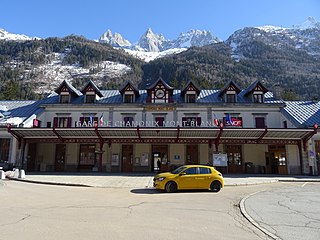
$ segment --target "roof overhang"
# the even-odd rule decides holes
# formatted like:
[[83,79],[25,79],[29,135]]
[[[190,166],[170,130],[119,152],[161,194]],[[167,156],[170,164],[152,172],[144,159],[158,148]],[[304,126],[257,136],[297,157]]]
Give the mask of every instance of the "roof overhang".
[[70,142],[79,142],[88,139],[107,140],[113,142],[132,142],[136,143],[143,142],[152,142],[185,143],[189,142],[198,143],[209,143],[213,141],[218,141],[221,143],[257,143],[268,143],[274,141],[282,142],[287,141],[288,143],[297,144],[297,141],[308,141],[317,131],[317,129],[271,129],[241,128],[185,128],[181,127],[173,128],[154,128],[132,127],[113,128],[103,127],[92,127],[90,128],[10,128],[9,132],[18,139],[33,140],[39,140],[39,142],[52,141],[54,140]]

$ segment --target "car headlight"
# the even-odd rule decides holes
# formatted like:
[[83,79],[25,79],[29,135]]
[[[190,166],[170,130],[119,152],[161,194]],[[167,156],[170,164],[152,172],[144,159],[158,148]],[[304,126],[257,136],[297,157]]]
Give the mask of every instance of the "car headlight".
[[166,177],[161,177],[157,179],[159,181],[163,181],[165,178]]

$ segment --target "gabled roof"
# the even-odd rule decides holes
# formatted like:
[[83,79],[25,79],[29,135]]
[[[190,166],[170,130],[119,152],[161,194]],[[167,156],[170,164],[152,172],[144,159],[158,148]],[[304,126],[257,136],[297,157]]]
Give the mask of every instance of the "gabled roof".
[[139,90],[133,85],[131,81],[126,81],[119,90],[119,91],[121,94],[122,96],[126,90],[131,88],[134,92],[136,96],[137,96],[141,95],[139,94]]
[[230,80],[219,92],[219,97],[220,97],[227,92],[227,90],[231,87],[235,90],[237,94],[241,92],[241,90],[239,86],[232,80]]
[[88,91],[92,89],[95,93],[96,94],[100,97],[104,97],[103,96],[100,90],[95,84],[92,80],[90,80],[81,91],[82,94],[84,94]]
[[265,93],[269,91],[259,80],[257,80],[254,82],[248,87],[244,90],[245,92],[244,91],[244,96],[248,96],[248,95],[253,93],[257,88],[265,94]]
[[199,87],[191,80],[190,80],[181,91],[181,96],[184,96],[188,90],[190,86],[192,88],[196,91],[196,93],[198,97],[201,91]]
[[164,87],[169,90],[174,90],[172,89],[174,88],[169,85],[160,77],[157,81],[156,81],[150,86],[146,88],[146,90],[150,90],[153,89],[161,82]]
[[59,87],[55,89],[55,92],[59,94],[60,94],[63,88],[66,87],[69,91],[70,92],[76,94],[77,96],[81,96],[83,94],[79,91],[74,87],[73,87],[71,83],[70,83],[66,80],[64,80],[59,86]]

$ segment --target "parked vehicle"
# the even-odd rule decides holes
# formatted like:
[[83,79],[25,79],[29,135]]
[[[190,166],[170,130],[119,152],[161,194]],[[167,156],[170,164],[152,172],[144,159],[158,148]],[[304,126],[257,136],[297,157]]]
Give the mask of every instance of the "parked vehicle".
[[155,175],[153,180],[153,184],[156,189],[164,190],[169,193],[170,192],[176,192],[177,190],[196,189],[207,189],[213,192],[219,192],[224,186],[224,180],[222,174],[213,167],[212,166],[198,165],[185,165],[176,169],[171,172],[166,172]]

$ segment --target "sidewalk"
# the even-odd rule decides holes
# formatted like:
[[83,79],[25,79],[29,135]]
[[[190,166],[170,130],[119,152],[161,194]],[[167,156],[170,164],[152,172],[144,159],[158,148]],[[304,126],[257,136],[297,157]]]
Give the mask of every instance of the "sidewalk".
[[[117,188],[153,188],[153,180],[154,174],[150,173],[130,173],[128,174],[122,173],[55,173],[32,173],[26,174],[25,178],[10,178],[12,179],[29,182],[48,184],[64,185],[77,186],[94,187]],[[320,182],[320,176],[296,176],[262,175],[246,175],[242,174],[240,175],[224,175],[225,186],[235,186],[252,185],[286,181],[313,182]]]

